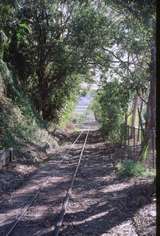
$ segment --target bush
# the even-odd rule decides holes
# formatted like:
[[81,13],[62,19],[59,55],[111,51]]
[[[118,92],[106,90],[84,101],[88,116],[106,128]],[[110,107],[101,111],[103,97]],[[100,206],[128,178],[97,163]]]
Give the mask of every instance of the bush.
[[125,160],[118,162],[118,164],[116,166],[118,173],[119,176],[124,177],[141,176],[152,176],[154,175],[154,171],[149,170],[144,167],[143,163],[128,159],[129,160]]
[[129,97],[128,93],[127,93],[118,81],[111,81],[113,82],[108,82],[102,86],[102,88],[98,90],[98,92],[95,98],[93,103],[92,108],[95,114],[96,120],[98,120],[101,125],[103,133],[107,140],[113,143],[121,143],[123,139],[122,136],[124,136],[122,126],[124,125],[125,119],[125,114],[127,110]]

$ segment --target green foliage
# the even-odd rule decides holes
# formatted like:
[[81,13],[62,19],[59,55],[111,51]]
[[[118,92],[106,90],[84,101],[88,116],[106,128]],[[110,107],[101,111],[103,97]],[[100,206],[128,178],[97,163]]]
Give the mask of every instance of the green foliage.
[[[20,86],[24,93],[28,95],[33,102],[35,108],[41,115],[43,119],[49,121],[53,120],[57,122],[60,116],[59,115],[65,105],[65,101],[72,95],[71,87],[75,88],[76,83],[76,79],[71,79],[75,74],[80,75],[88,74],[89,67],[89,63],[95,61],[98,47],[99,49],[105,41],[108,30],[107,25],[109,21],[105,16],[105,14],[100,14],[90,0],[83,4],[81,1],[56,1],[52,2],[48,0],[39,0],[35,2],[19,1],[20,7],[16,4],[10,4],[9,8],[14,10],[15,23],[13,24],[12,18],[8,18],[10,25],[10,42],[9,47],[5,54],[5,60],[11,64],[18,75],[17,79]],[[80,78],[85,81],[86,76]],[[6,3],[2,6],[6,7]]]
[[149,154],[149,147],[148,142],[145,142],[145,144],[143,148],[142,149],[141,153],[140,154],[140,158],[139,156],[140,161],[142,161],[146,160]]
[[15,14],[13,5],[10,0],[10,3],[8,0],[8,2],[6,1],[1,1],[0,4],[0,29],[4,30],[7,35],[8,36],[9,36],[11,27],[10,26],[10,21],[11,23],[14,19]]
[[27,23],[25,22],[21,22],[18,26],[16,32],[17,42],[22,42],[26,40],[26,35],[30,33],[31,35],[31,29]]
[[126,177],[139,176],[151,176],[155,175],[154,171],[152,170],[146,169],[146,167],[144,167],[144,166],[141,162],[137,162],[129,159],[128,160],[124,160],[119,162],[118,163],[116,166],[118,174],[119,175],[122,177]]
[[19,98],[14,105],[11,102],[11,100],[2,100],[0,104],[1,105],[0,116],[0,130],[2,130],[2,136],[0,140],[3,147],[16,147],[16,148],[22,144],[22,142],[27,141],[35,142],[38,138],[36,134],[36,131],[41,128],[43,128],[46,126],[41,121],[37,119],[37,116],[32,109],[31,105],[27,99],[22,96],[21,99]]
[[129,99],[128,95],[119,82],[115,81],[111,82],[108,82],[102,89],[98,91],[98,94],[95,99],[96,99],[93,105],[93,109],[95,113],[95,115],[101,124],[102,126],[102,130],[107,139],[111,141],[116,143],[121,141],[122,139],[122,133],[123,129],[122,126],[124,122],[124,117],[128,104],[128,99]]
[[84,97],[87,95],[88,90],[86,89],[84,89],[80,91],[80,95]]
[[2,96],[0,100],[0,129],[1,133],[0,138],[1,147],[16,147],[20,146],[23,141],[34,141],[38,140],[37,130],[41,129],[46,128],[46,124],[40,118],[37,112],[34,111],[31,101],[24,95],[23,91],[19,90],[14,77],[10,72],[6,64],[2,61],[0,61],[0,77],[4,80],[5,84],[9,89],[10,93],[10,99]]
[[75,86],[75,88],[70,94],[70,95],[65,102],[63,102],[62,110],[60,112],[59,125],[62,127],[64,127],[67,123],[71,121],[72,113],[75,107],[77,99],[78,99],[79,90],[79,86]]
[[[79,93],[79,86],[80,82],[91,81],[90,71],[97,70],[101,78],[101,86],[94,103],[94,107],[95,115],[102,125],[103,130],[107,138],[111,141],[116,142],[121,142],[123,134],[124,116],[133,93],[138,92],[145,94],[149,85],[151,54],[149,48],[154,35],[154,1],[142,1],[142,4],[137,1],[85,1],[77,0],[66,1],[54,0],[56,1],[44,0],[30,1],[24,0],[14,1],[6,0],[0,3],[0,28],[7,37],[7,43],[4,47],[1,42],[0,49],[1,57],[10,67],[11,71],[7,71],[3,65],[2,72],[6,87],[7,96],[19,107],[21,111],[28,121],[35,120],[35,124],[44,124],[41,120],[53,122],[57,124],[59,122],[63,124],[69,119],[77,97]],[[21,129],[29,135],[30,131],[17,125],[17,133]],[[117,15],[116,9],[121,11]]]
[[122,11],[125,16],[130,15],[134,16],[135,19],[137,19],[147,27],[150,27],[154,22],[155,24],[155,17],[156,5],[156,1],[154,0],[140,0],[142,1],[136,0],[130,0],[126,1],[120,0],[107,0],[106,3],[110,4],[118,10]]

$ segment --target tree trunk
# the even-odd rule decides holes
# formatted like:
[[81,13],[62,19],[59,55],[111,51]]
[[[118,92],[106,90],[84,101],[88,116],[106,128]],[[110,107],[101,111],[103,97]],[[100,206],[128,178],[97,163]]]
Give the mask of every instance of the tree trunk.
[[[142,118],[143,103],[143,102],[141,99],[140,108],[138,108],[139,123],[138,126],[138,141],[142,142],[142,137],[144,137],[144,130]],[[141,136],[141,140],[140,138]]]
[[144,150],[148,150],[149,147],[151,143],[155,143],[155,138],[152,132],[152,130],[156,129],[156,52],[155,41],[152,45],[151,50],[151,71],[150,84],[150,88],[148,101],[147,106],[147,116],[144,139],[144,147],[141,153],[140,158],[141,159],[143,159],[143,156]]
[[48,116],[48,99],[49,95],[48,86],[48,80],[46,75],[45,74],[45,70],[44,66],[41,66],[38,71],[37,73],[38,77],[39,85],[39,90],[40,102],[39,106],[41,113],[42,111],[42,116],[44,120],[46,120]]
[[138,96],[136,95],[134,96],[133,105],[132,119],[132,123],[131,127],[132,125],[132,131],[131,136],[133,139],[134,135],[134,131],[136,116],[136,114],[138,102]]

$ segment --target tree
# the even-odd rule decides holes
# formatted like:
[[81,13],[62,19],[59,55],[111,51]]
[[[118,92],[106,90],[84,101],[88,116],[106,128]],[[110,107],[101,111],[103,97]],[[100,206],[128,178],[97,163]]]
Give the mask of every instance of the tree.
[[[155,142],[155,137],[151,131],[156,129],[156,51],[155,32],[156,16],[155,12],[156,6],[156,1],[154,0],[146,0],[140,1],[136,0],[136,1],[131,0],[127,1],[119,0],[115,0],[111,2],[111,6],[115,6],[122,10],[124,15],[132,14],[137,21],[143,26],[146,31],[151,36],[147,38],[149,41],[148,45],[150,49],[150,53],[151,57],[149,64],[148,78],[149,84],[150,89],[147,104],[147,112],[146,123],[144,143],[144,148],[145,150],[148,146],[150,142]],[[143,154],[144,150],[142,150]]]
[[120,143],[124,140],[122,140],[124,125],[124,121],[126,110],[127,112],[129,97],[129,93],[126,93],[126,92],[121,84],[116,80],[115,81],[104,83],[102,88],[98,93],[96,97],[96,99],[93,105],[93,108],[96,116],[102,124],[102,130],[107,139],[108,140],[109,140],[113,143]]
[[[111,2],[106,1],[106,5],[101,2],[107,13],[107,8],[111,8],[109,14],[111,21],[111,28],[108,37],[109,39],[106,44],[103,45],[101,52],[101,57],[100,64],[104,67],[103,61],[108,61],[109,65],[107,65],[106,70],[102,70],[102,74],[103,80],[107,81],[112,78],[121,81],[121,85],[124,87],[124,91],[131,91],[129,96],[131,100],[135,96],[137,96],[144,101],[148,98],[148,110],[150,115],[147,116],[147,121],[148,125],[151,122],[155,124],[155,81],[153,78],[151,81],[152,74],[155,70],[155,68],[151,70],[153,67],[153,48],[149,52],[148,48],[151,48],[151,42],[154,41],[155,13],[155,6],[153,1],[144,1],[142,5],[140,1],[115,1],[109,1]],[[151,128],[146,128],[145,136],[147,136],[147,129],[149,130]],[[103,87],[103,82],[102,84],[102,89],[105,90],[106,86]],[[145,143],[147,144],[147,139],[145,139]],[[148,97],[148,89],[150,96]],[[144,2],[148,3],[146,6]],[[154,110],[151,111],[152,107]]]
[[[61,109],[64,99],[57,100],[57,92],[64,88],[65,81],[72,79],[72,83],[74,83],[73,74],[85,74],[90,68],[94,62],[98,48],[101,48],[106,36],[107,30],[105,23],[107,23],[105,15],[100,15],[90,1],[83,2],[79,1],[54,1],[54,3],[48,0],[39,0],[35,2],[31,1],[23,1],[17,15],[17,24],[13,31],[9,51],[8,61],[11,62],[18,74],[20,83],[26,92],[30,95],[33,100],[37,110],[42,114],[43,119],[50,120],[55,117],[57,112]],[[69,96],[69,92],[62,93],[64,97]]]

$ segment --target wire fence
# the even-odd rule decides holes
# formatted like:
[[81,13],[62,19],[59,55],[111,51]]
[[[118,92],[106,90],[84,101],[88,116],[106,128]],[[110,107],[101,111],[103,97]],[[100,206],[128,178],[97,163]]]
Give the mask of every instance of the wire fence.
[[[129,126],[125,126],[124,129],[125,129],[124,136],[122,142],[128,155],[130,158],[135,160],[139,160],[140,156],[140,154],[144,148],[144,131],[143,129]],[[149,137],[150,137],[148,146],[147,155],[145,159],[143,160],[144,164],[148,167],[155,168],[156,166],[156,146],[155,142],[156,138],[156,134],[155,129],[151,129],[148,131]]]

